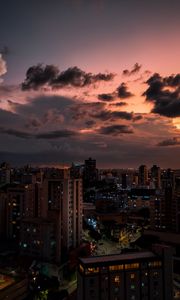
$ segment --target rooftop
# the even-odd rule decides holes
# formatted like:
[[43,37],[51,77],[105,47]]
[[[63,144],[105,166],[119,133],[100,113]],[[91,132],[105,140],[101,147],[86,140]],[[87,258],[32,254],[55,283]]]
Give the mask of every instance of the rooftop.
[[148,251],[146,252],[140,252],[123,254],[115,255],[99,256],[84,258],[80,258],[80,262],[83,264],[88,264],[101,263],[105,263],[116,262],[132,260],[137,261],[135,260],[144,259],[153,258],[157,256],[152,252],[148,252]]

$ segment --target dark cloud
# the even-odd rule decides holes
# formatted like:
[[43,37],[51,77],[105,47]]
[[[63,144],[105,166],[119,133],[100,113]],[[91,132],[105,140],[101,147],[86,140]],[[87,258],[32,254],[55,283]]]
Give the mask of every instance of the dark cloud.
[[13,113],[13,112],[2,109],[0,109],[0,126],[4,128],[8,125],[9,126],[12,128],[18,127],[22,126],[22,125],[24,121],[24,120],[23,116],[20,115],[16,113]]
[[173,138],[164,140],[159,143],[158,144],[157,146],[167,147],[168,146],[175,146],[180,145],[180,138],[174,137]]
[[93,117],[101,120],[102,121],[112,120],[111,121],[122,119],[129,120],[133,120],[134,114],[132,112],[120,111],[113,111],[107,110],[104,110],[100,111],[101,112],[91,114],[91,117]]
[[94,83],[101,81],[110,81],[114,78],[115,74],[111,73],[100,73],[96,74],[88,73],[75,66],[67,69],[61,73],[58,68],[53,65],[49,65],[43,66],[42,64],[38,64],[38,65],[30,67],[27,71],[25,80],[22,84],[22,90],[28,90],[32,89],[37,90],[43,87],[48,86],[52,88],[61,88],[66,86],[81,87],[87,86]]
[[72,106],[69,110],[71,115],[74,120],[81,120],[86,118],[92,114],[94,112],[101,112],[104,108],[106,105],[105,103],[101,102],[87,102],[85,103],[79,103]]
[[52,65],[48,65],[44,66],[42,64],[38,64],[38,65],[30,67],[27,71],[26,74],[26,78],[24,82],[22,84],[22,90],[28,90],[32,89],[37,90],[41,87],[42,87],[46,84],[47,84],[51,85],[52,81],[58,76],[59,70],[56,66]]
[[51,122],[51,125],[55,123],[59,124],[63,122],[64,116],[68,118],[68,110],[73,106],[75,102],[72,99],[60,96],[52,96],[48,95],[50,96],[41,96],[33,98],[30,98],[28,103],[23,104],[19,104],[11,101],[8,102],[12,109],[18,114],[25,117],[25,123],[31,127],[32,123],[38,121],[40,125],[44,125]]
[[98,133],[105,135],[112,135],[114,136],[124,134],[132,134],[133,132],[133,130],[127,126],[125,125],[110,125],[112,126],[101,127],[98,131]]
[[102,101],[109,102],[113,101],[115,99],[115,95],[112,93],[113,94],[107,93],[109,94],[100,94],[98,95],[98,99]]
[[167,86],[174,87],[180,87],[180,74],[178,74],[174,76],[172,75],[168,77],[166,77],[164,78],[164,82]]
[[168,77],[162,77],[157,73],[156,73],[148,79],[146,83],[150,86],[149,87],[142,95],[146,96],[146,100],[153,103],[154,105],[152,112],[155,113],[168,117],[179,117],[180,115],[180,74],[174,75],[172,75]]
[[65,130],[59,130],[48,132],[36,134],[35,137],[38,139],[52,139],[65,138],[72,137],[78,134],[77,133],[77,132],[71,130],[67,130],[63,129]]
[[32,135],[30,133],[19,130],[14,129],[10,129],[2,128],[1,126],[0,130],[1,134],[5,134],[13,136],[20,138],[27,139],[32,137]]
[[123,102],[118,102],[110,104],[111,106],[120,107],[127,105],[127,103],[122,101]]
[[89,120],[85,122],[85,125],[90,128],[94,126],[96,123],[96,122],[92,120]]
[[25,125],[26,128],[33,128],[37,129],[41,127],[42,126],[42,122],[41,122],[36,118],[30,118],[30,120],[28,120],[28,121]]
[[94,83],[101,81],[111,81],[114,77],[115,75],[112,73],[105,73],[107,74],[99,73],[97,74],[87,73],[79,68],[77,67],[71,67],[73,68],[68,68],[68,69],[60,73],[52,82],[52,87],[58,88],[66,86],[82,87],[87,86]]
[[124,99],[129,98],[133,96],[134,96],[130,91],[129,93],[128,89],[127,85],[123,82],[117,89],[117,96],[120,98]]
[[40,133],[34,134],[35,133],[26,132],[19,130],[6,128],[0,127],[0,130],[1,134],[5,134],[17,137],[18,138],[27,139],[31,138],[40,139],[54,139],[72,137],[78,134],[77,133],[77,132],[71,130],[67,130],[65,129],[52,131]]
[[139,72],[142,66],[143,65],[141,65],[137,63],[135,63],[132,69],[133,70],[129,70],[127,69],[123,70],[123,75],[126,76],[130,76],[135,74]]
[[138,115],[138,114],[134,116],[133,121],[138,121],[143,119],[143,116],[142,115]]
[[111,102],[115,100],[116,98],[120,98],[124,99],[129,98],[133,96],[134,96],[130,91],[129,93],[128,88],[126,84],[126,83],[123,82],[114,92],[110,93],[99,94],[98,97],[99,100],[106,102]]

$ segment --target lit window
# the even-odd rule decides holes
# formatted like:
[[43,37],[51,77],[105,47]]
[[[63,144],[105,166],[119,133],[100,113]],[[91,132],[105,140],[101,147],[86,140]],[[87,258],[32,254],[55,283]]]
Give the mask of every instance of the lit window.
[[139,268],[139,263],[134,263],[130,264],[125,264],[125,269],[135,269]]
[[109,266],[109,270],[112,271],[123,270],[123,265],[115,265],[113,266]]
[[120,284],[120,276],[115,276],[114,281],[116,284]]
[[162,262],[160,261],[152,261],[154,262],[149,262],[149,266],[154,267],[161,267],[162,266]]
[[93,273],[98,273],[99,272],[99,268],[97,267],[93,267],[95,268],[87,268],[86,270],[86,274]]
[[80,272],[84,273],[84,269],[82,265],[79,265],[79,268]]

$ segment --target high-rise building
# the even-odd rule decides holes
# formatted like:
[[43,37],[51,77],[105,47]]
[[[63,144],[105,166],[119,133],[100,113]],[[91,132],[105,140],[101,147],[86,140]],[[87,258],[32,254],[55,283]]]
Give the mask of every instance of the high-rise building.
[[172,255],[173,253],[172,248],[160,245],[156,245],[153,250],[153,252],[140,252],[129,254],[112,255],[108,256],[83,258],[79,259],[78,274],[78,300],[89,300],[93,299],[98,300],[119,300],[123,299],[130,300],[172,300],[173,296],[172,289],[173,285],[172,276]]
[[4,164],[3,162],[0,166],[0,186],[2,185],[9,184],[11,181],[11,170],[10,165],[4,162]]
[[[26,245],[23,248],[23,253],[30,255],[34,252],[31,246],[27,247],[27,242],[30,236],[36,245],[36,252],[40,251],[38,255],[47,260],[53,260],[59,262],[62,260],[62,254],[67,252],[70,249],[75,248],[80,245],[82,237],[82,201],[82,179],[71,179],[69,173],[58,172],[58,174],[52,173],[45,177],[42,185],[36,183],[34,197],[32,203],[26,202],[27,208],[30,212],[33,207],[33,212],[31,215],[26,213],[25,217],[23,218],[22,223],[21,246]],[[49,247],[47,243],[44,242],[49,239]],[[43,243],[47,244],[46,247],[41,245]],[[48,232],[45,237],[44,232]],[[52,248],[49,248],[51,243]]]
[[7,224],[6,220],[7,214],[6,215],[7,207],[7,198],[6,191],[2,190],[4,189],[2,187],[0,190],[0,239],[5,239],[6,237],[6,232]]
[[61,237],[61,243],[63,248],[68,249],[71,247],[75,248],[79,245],[81,240],[82,234],[82,179],[74,179],[68,178],[66,179],[45,179],[43,185],[43,189],[42,216],[50,218],[52,213],[56,211],[57,218],[57,222],[59,222],[59,234]]
[[175,189],[173,197],[172,208],[172,217],[173,231],[180,233],[180,177],[176,177],[175,182]]
[[173,199],[175,184],[175,176],[174,171],[170,170],[172,169],[167,169],[162,172],[161,179],[162,188],[161,203],[161,225],[164,230],[168,231],[172,231],[173,229]]
[[138,182],[139,186],[146,186],[148,182],[148,173],[147,166],[145,165],[141,165],[139,168],[138,178]]
[[124,173],[123,172],[121,176],[122,180],[122,189],[126,189],[128,184],[127,182],[128,180],[128,174]]
[[161,172],[160,167],[159,167],[155,165],[153,165],[153,167],[151,169],[151,179],[153,183],[155,188],[158,189],[160,189],[161,185]]
[[161,179],[162,189],[165,189],[171,187],[174,189],[175,183],[175,175],[173,170],[169,169],[165,170],[163,170],[161,174]]
[[18,241],[20,237],[21,223],[22,218],[27,214],[32,213],[29,208],[28,209],[27,203],[31,202],[33,198],[33,185],[28,185],[16,184],[8,187],[7,190],[6,197],[7,209],[6,214],[7,212],[7,218],[6,216],[7,224],[6,228],[7,230],[6,235],[7,239],[12,239]]
[[86,185],[90,185],[94,183],[96,181],[98,177],[98,173],[96,167],[96,160],[94,159],[90,158],[86,160],[85,159],[84,172],[84,184]]
[[51,220],[40,218],[32,218],[28,217],[30,218],[24,218],[21,223],[21,231],[20,245],[19,243],[21,254],[27,256],[37,259],[55,262],[57,261],[56,256],[57,256],[56,249],[56,235],[55,224]]

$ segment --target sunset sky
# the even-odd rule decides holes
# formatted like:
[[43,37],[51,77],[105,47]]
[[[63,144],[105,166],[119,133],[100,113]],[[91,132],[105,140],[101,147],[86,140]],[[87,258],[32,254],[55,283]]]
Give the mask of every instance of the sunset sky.
[[7,161],[15,165],[21,165],[28,163],[35,165],[65,165],[72,162],[82,162],[90,156],[97,159],[98,167],[111,167],[116,168],[137,167],[141,164],[157,164],[163,167],[180,168],[180,16],[180,0],[28,0],[2,0],[0,8],[0,161]]

